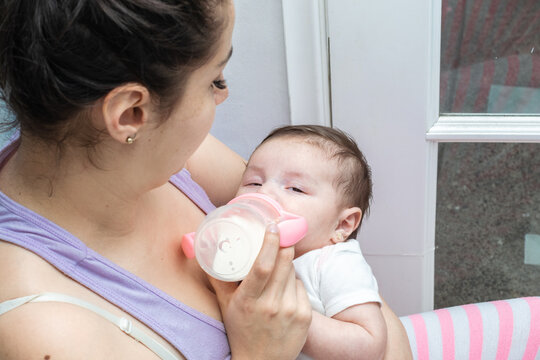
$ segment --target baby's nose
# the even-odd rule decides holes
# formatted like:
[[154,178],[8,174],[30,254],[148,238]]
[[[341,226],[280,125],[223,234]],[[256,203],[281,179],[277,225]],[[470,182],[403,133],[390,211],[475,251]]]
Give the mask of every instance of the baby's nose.
[[261,193],[270,197],[277,201],[279,201],[278,197],[277,192],[274,185],[266,183],[259,187],[257,192]]

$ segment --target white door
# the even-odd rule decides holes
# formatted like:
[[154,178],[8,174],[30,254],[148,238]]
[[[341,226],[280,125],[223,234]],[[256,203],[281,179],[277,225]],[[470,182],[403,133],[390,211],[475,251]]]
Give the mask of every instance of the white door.
[[[441,78],[441,21],[444,8],[445,27],[452,35],[452,44],[461,46],[457,53],[468,50],[463,46],[486,41],[486,34],[501,38],[509,33],[532,34],[539,33],[540,11],[537,0],[521,1],[522,11],[511,10],[513,1],[464,0],[442,0],[408,2],[392,0],[382,2],[351,0],[288,1],[283,2],[292,122],[305,122],[301,114],[307,103],[321,110],[316,122],[330,124],[345,130],[355,137],[371,165],[374,179],[374,200],[371,212],[358,237],[364,252],[378,279],[382,294],[400,316],[432,309],[434,305],[436,243],[435,238],[438,148],[440,142],[540,142],[540,118],[525,110],[518,115],[513,108],[506,114],[500,114],[511,107],[498,106],[492,98],[508,98],[508,91],[524,91],[522,98],[534,99],[539,60],[530,61],[532,89],[517,89],[516,82],[503,86],[475,88],[471,85],[464,87],[478,95],[472,100],[456,90],[463,82],[484,84],[502,63],[493,57],[478,70],[478,61],[467,64],[453,64],[454,73],[444,70],[442,90],[452,92],[453,102],[439,101]],[[301,83],[306,77],[311,79],[310,90],[301,91],[290,85]],[[534,43],[539,41],[538,35],[533,35],[530,56],[534,56]],[[504,60],[508,70],[517,60],[511,57]],[[443,57],[456,51],[446,44]],[[530,43],[519,45],[522,56],[525,50]],[[475,31],[470,30],[474,23],[483,24]],[[531,26],[524,28],[518,24],[523,20]],[[482,21],[481,13],[491,15]],[[476,52],[481,46],[473,47],[469,51]],[[523,18],[524,14],[534,14],[531,18]],[[484,108],[478,106],[484,100]]]

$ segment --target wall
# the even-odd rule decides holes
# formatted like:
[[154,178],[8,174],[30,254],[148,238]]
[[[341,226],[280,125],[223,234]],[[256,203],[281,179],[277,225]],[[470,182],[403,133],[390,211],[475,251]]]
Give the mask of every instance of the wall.
[[245,158],[248,158],[253,149],[266,135],[272,128],[290,123],[283,23],[281,1],[267,1],[239,0],[235,2],[236,12],[236,20],[233,38],[233,55],[224,73],[230,90],[229,99],[219,107],[211,133],[220,139]]

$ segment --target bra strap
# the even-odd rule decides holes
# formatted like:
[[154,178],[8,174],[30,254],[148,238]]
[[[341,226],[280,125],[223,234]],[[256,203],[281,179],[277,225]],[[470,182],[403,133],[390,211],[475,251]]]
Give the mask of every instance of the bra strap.
[[17,298],[0,303],[0,316],[7,312],[25,304],[33,302],[59,302],[72,304],[84,308],[93,312],[117,326],[121,331],[130,336],[145,346],[152,351],[163,360],[179,360],[179,358],[152,337],[142,330],[133,325],[130,319],[123,317],[119,317],[97,306],[77,298],[63,294],[48,292]]

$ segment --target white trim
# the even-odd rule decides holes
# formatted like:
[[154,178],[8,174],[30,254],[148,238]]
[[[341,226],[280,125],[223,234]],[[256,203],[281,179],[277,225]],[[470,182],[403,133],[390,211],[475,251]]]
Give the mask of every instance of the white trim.
[[426,181],[424,213],[424,259],[423,263],[425,276],[423,278],[421,302],[421,309],[434,309],[434,288],[435,282],[434,278],[435,272],[435,252],[436,246],[435,242],[436,232],[436,205],[438,162],[438,144],[429,140],[426,144],[427,148],[426,155],[426,164],[425,168],[426,174]]
[[[424,243],[423,272],[425,275],[422,279],[420,305],[421,309],[429,310],[434,308],[435,262],[436,215],[436,205],[438,162],[438,143],[431,141],[426,141],[425,166],[425,174],[426,178],[425,183],[424,224]],[[431,1],[429,7],[428,13],[429,15],[428,26],[431,30],[428,42],[428,55],[429,59],[428,80],[428,96],[426,104],[426,117],[425,122],[427,131],[436,123],[439,116],[440,78],[441,18],[442,1]]]
[[426,139],[431,141],[446,142],[540,142],[540,117],[536,116],[492,115],[481,116],[479,115],[459,115],[455,116],[441,116],[437,122],[429,130],[426,135]]
[[[442,18],[441,14],[442,0],[437,1],[431,1],[429,7],[429,19],[430,37],[428,43],[428,56],[429,58],[428,81],[426,127],[426,131],[430,129],[437,121],[439,117],[440,105],[440,70],[441,36],[441,26]],[[437,168],[437,162],[433,165]],[[434,234],[433,236],[433,243],[434,241]]]
[[325,125],[331,125],[330,98],[326,19],[326,0],[321,0],[282,0],[287,69],[290,103],[290,113],[291,124],[303,124],[307,123]]

